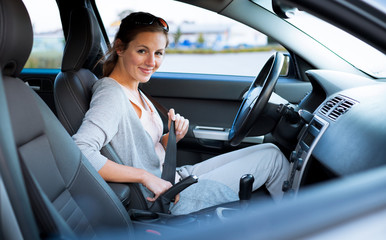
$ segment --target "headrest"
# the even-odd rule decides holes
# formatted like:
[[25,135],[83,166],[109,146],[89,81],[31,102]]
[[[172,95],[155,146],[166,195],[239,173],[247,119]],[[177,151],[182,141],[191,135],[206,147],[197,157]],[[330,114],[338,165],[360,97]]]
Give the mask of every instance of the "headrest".
[[0,66],[5,76],[15,77],[19,75],[25,64],[31,52],[33,41],[33,32],[30,17],[22,1],[20,0],[1,0],[0,3]]
[[95,17],[92,12],[86,8],[80,8],[75,10],[71,12],[70,21],[68,35],[64,51],[63,59],[62,64],[62,72],[71,71],[76,71],[82,68],[87,68],[91,69],[96,60],[99,53],[100,47],[100,33],[97,21]]

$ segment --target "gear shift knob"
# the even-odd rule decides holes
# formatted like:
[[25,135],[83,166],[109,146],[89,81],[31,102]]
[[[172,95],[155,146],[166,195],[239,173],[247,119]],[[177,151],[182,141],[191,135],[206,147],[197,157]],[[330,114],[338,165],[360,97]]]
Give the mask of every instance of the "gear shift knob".
[[252,190],[252,186],[254,181],[254,178],[252,174],[245,174],[240,178],[239,195],[239,199],[242,200],[249,200],[251,197]]

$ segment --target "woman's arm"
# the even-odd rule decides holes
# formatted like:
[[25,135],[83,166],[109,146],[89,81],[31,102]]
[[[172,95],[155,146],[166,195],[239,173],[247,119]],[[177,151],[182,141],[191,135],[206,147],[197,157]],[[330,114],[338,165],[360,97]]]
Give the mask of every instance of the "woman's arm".
[[[142,169],[135,168],[130,166],[122,165],[114,162],[108,159],[104,165],[98,172],[104,180],[112,182],[123,182],[140,183],[143,185],[156,195],[152,198],[148,197],[147,200],[150,201],[154,201],[163,193],[169,189],[173,185],[171,183],[160,178],[159,178],[152,174]],[[178,200],[176,196],[176,203]]]
[[92,98],[90,103],[90,107],[86,113],[81,125],[76,134],[72,136],[73,139],[83,153],[98,172],[108,159],[100,153],[101,148],[108,143],[109,143],[118,131],[119,123],[122,119],[123,114],[125,114],[124,107],[122,103],[125,99],[123,93],[121,95],[119,85],[114,87],[113,80],[100,79],[96,82],[94,86]]

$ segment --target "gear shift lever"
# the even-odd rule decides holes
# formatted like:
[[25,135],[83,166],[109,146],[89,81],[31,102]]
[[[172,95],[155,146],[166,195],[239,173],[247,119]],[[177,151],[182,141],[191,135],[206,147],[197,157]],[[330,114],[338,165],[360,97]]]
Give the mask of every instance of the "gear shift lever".
[[241,200],[249,200],[251,197],[252,190],[252,186],[254,181],[254,178],[252,174],[244,174],[240,179],[239,198]]

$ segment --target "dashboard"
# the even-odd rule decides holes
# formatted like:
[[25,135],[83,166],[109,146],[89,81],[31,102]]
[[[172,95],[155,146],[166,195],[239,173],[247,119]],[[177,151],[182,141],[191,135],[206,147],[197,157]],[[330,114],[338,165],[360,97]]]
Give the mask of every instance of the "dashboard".
[[[309,70],[307,74],[313,86],[313,91],[304,101],[301,106],[313,111],[313,118],[301,131],[295,150],[291,153],[289,161],[291,165],[288,180],[283,183],[283,189],[287,194],[296,195],[301,187],[320,182],[368,170],[386,164],[386,108],[384,104],[386,100],[386,83],[376,82],[360,76],[337,72],[318,70]],[[316,109],[309,109],[317,105]],[[326,96],[322,102],[324,94]]]

